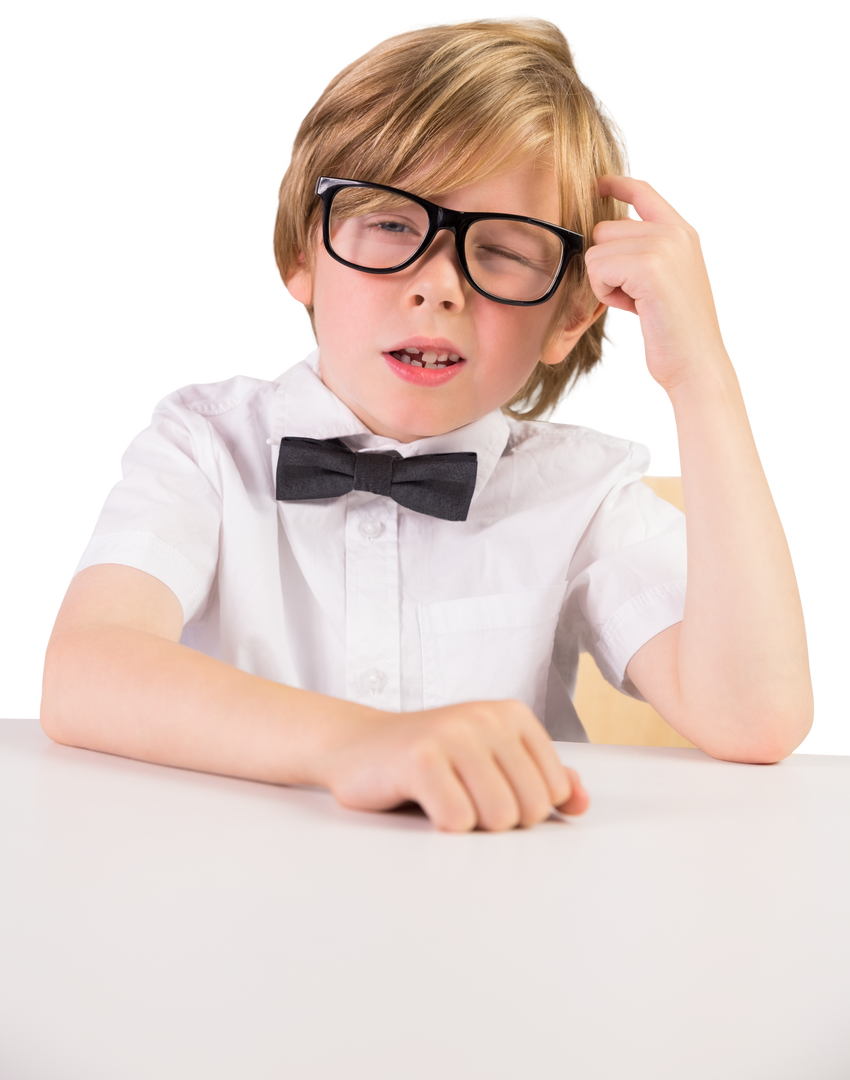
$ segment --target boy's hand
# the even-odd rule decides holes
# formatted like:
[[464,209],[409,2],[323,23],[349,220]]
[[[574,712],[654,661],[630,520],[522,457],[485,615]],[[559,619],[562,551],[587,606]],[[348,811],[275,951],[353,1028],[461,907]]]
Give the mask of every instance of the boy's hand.
[[600,222],[593,231],[594,244],[585,255],[590,284],[596,296],[604,304],[636,313],[640,319],[650,374],[668,391],[699,372],[711,354],[725,354],[711,290],[696,231],[647,183],[623,176],[604,176],[598,182],[599,195],[616,198],[633,206],[642,220],[627,219]]
[[479,828],[495,831],[531,825],[546,819],[553,807],[567,814],[582,814],[590,802],[574,770],[563,767],[545,730],[527,706],[515,701],[483,701],[405,714],[377,713],[352,721],[349,734],[327,754],[321,778],[342,805],[361,810],[386,810],[411,800],[417,802],[439,829],[457,832]]

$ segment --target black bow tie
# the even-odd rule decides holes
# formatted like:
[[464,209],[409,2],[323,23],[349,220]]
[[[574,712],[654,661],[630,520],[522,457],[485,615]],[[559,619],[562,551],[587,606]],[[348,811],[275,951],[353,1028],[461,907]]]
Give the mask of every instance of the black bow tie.
[[468,452],[423,455],[404,458],[395,452],[352,452],[338,439],[326,440],[286,437],[281,439],[276,478],[276,500],[289,501],[339,497],[353,490],[369,492],[390,497],[403,506],[423,514],[454,521],[466,520],[475,485],[477,470],[477,454]]

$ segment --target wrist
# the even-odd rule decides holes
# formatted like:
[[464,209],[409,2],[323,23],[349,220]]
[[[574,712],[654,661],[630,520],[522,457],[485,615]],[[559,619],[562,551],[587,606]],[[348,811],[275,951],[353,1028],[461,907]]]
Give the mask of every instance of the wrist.
[[720,347],[707,352],[688,367],[687,371],[664,387],[678,420],[679,415],[684,411],[690,412],[708,407],[729,407],[742,403],[740,385],[730,359],[724,348]]
[[338,770],[340,761],[381,727],[393,719],[394,714],[354,702],[315,694],[315,709],[311,710],[314,714],[308,720],[311,731],[307,738],[302,757],[303,768],[306,778],[303,782],[327,788],[333,788],[333,777]]

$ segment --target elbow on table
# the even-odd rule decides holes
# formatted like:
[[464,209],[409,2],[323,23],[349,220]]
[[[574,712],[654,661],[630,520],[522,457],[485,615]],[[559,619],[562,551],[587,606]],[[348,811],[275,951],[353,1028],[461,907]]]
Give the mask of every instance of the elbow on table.
[[750,740],[723,745],[702,747],[706,752],[719,760],[748,764],[758,764],[769,765],[778,763],[791,755],[802,740],[783,740],[766,738],[761,740]]
[[67,745],[80,745],[77,718],[80,709],[74,706],[79,697],[79,683],[88,681],[88,673],[69,636],[51,639],[46,652],[42,685],[42,693],[39,718],[42,729],[49,738],[55,742]]
[[813,721],[813,705],[809,702],[793,705],[783,702],[768,708],[751,709],[737,717],[730,718],[720,727],[713,725],[704,729],[706,733],[703,738],[693,740],[705,752],[718,759],[753,764],[775,764],[794,752],[809,732]]
[[53,741],[61,744],[72,745],[74,741],[72,732],[74,724],[69,724],[67,715],[61,707],[60,699],[43,688],[39,714],[40,725],[45,734]]

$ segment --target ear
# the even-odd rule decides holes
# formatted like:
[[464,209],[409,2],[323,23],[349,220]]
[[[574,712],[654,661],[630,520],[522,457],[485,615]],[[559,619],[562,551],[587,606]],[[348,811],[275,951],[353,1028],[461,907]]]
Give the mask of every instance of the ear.
[[540,358],[540,362],[550,366],[560,363],[570,353],[586,330],[595,322],[604,311],[607,306],[600,302],[592,313],[578,322],[570,322],[555,326],[544,348],[543,354]]
[[313,285],[313,276],[307,265],[306,259],[303,253],[299,253],[298,260],[298,267],[285,281],[286,288],[296,301],[308,306],[312,303]]

